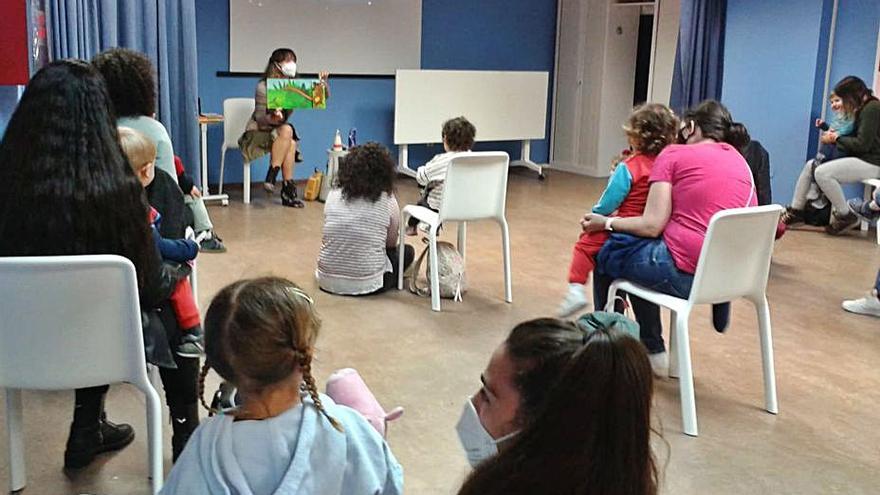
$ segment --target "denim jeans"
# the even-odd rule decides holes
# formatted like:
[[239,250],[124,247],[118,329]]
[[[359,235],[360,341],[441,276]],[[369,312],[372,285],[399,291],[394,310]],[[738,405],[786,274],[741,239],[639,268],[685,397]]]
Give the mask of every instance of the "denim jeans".
[[[665,242],[661,239],[648,239],[625,234],[613,234],[597,256],[597,265],[593,280],[595,308],[599,309],[604,308],[607,301],[608,288],[615,279],[623,278],[652,290],[682,298],[689,297],[694,275],[682,271],[677,268]],[[640,338],[650,354],[663,352],[665,348],[662,336],[662,326],[659,306],[634,296],[629,295],[633,310],[640,327]]]
[[878,270],[877,278],[875,284],[875,289],[877,292],[878,296],[880,296],[880,270]]

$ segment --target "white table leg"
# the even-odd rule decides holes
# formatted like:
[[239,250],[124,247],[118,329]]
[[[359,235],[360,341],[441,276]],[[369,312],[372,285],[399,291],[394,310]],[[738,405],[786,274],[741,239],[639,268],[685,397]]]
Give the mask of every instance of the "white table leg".
[[536,171],[539,175],[539,178],[543,180],[545,177],[543,173],[543,166],[539,165],[530,159],[530,154],[531,144],[529,139],[524,139],[521,143],[521,159],[510,162],[512,166],[524,166]]
[[207,150],[207,130],[208,124],[200,122],[200,146],[201,150],[200,183],[202,190],[202,200],[206,202],[214,200],[220,201],[224,206],[228,205],[228,194],[217,194],[211,195],[209,189]]
[[415,178],[415,172],[408,167],[408,144],[403,144],[399,146],[399,154],[398,173],[406,175],[410,177]]

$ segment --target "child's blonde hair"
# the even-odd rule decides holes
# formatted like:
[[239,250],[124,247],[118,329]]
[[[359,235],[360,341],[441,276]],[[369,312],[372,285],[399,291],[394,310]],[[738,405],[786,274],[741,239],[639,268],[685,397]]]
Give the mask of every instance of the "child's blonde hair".
[[287,279],[276,277],[263,277],[234,282],[221,290],[212,300],[204,321],[206,359],[200,375],[198,385],[200,401],[205,408],[211,410],[204,398],[204,380],[211,367],[224,379],[247,393],[261,391],[286,379],[298,369],[302,372],[304,387],[317,407],[337,430],[342,430],[341,425],[324,410],[311,368],[320,322],[311,298],[299,287]]
[[623,128],[625,134],[636,143],[634,147],[636,151],[646,155],[656,156],[665,147],[670,144],[675,143],[679,125],[679,119],[671,109],[665,105],[654,103],[645,103],[634,108]]
[[150,163],[155,162],[157,151],[155,144],[146,136],[142,133],[134,129],[128,127],[120,126],[118,129],[119,141],[133,171],[137,173]]

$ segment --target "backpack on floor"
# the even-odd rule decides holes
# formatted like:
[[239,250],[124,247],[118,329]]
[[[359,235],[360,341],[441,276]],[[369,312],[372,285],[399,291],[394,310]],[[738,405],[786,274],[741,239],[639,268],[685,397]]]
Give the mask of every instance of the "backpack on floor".
[[[467,288],[466,279],[464,271],[464,260],[453,244],[445,241],[437,241],[439,285],[440,297],[460,301]],[[408,278],[408,289],[415,294],[426,297],[430,295],[430,262],[426,266],[426,283],[420,283],[420,273],[423,262],[429,256],[430,248],[426,247],[415,262],[411,266],[404,275]]]

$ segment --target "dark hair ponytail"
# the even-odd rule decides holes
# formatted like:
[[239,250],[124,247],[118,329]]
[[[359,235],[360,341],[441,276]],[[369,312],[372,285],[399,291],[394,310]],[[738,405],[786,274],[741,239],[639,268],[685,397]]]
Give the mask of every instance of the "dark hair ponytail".
[[706,100],[684,113],[683,121],[693,121],[701,130],[703,136],[719,142],[725,142],[740,150],[746,146],[751,140],[749,133],[744,125],[733,121],[730,113],[724,105],[715,100]]

